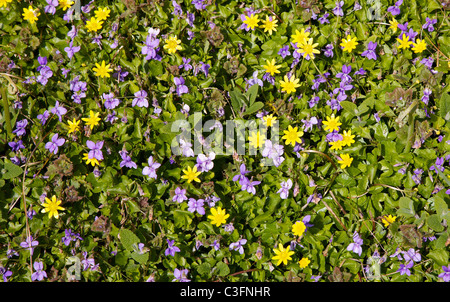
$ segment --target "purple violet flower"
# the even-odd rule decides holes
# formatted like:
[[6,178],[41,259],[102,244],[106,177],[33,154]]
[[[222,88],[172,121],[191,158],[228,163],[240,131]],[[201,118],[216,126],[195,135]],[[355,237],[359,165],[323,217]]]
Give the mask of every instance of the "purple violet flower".
[[289,45],[284,45],[286,46],[281,47],[278,53],[283,59],[287,56],[289,56],[291,54],[289,50]]
[[144,167],[142,173],[144,175],[146,175],[151,178],[157,179],[157,176],[156,171],[161,165],[162,164],[153,161],[153,156],[150,156],[148,159],[148,166]]
[[204,200],[202,199],[195,200],[194,198],[189,198],[188,207],[188,211],[193,213],[196,211],[201,215],[205,215],[205,210],[203,206],[204,206]]
[[181,76],[179,77],[174,77],[174,82],[176,86],[176,91],[179,97],[180,96],[183,94],[188,93],[189,93],[189,89],[188,88],[185,84],[185,81],[183,77]]
[[174,273],[174,278],[172,281],[172,282],[176,281],[183,282],[190,282],[191,280],[187,278],[187,274],[189,273],[188,269],[184,269],[180,270],[177,268],[175,268]]
[[33,265],[35,271],[36,272],[32,273],[31,278],[32,281],[40,281],[47,277],[47,275],[45,271],[43,269],[43,262],[39,262],[35,261]]
[[103,146],[104,142],[105,141],[98,141],[94,143],[93,141],[89,140],[87,140],[86,145],[87,143],[87,147],[91,150],[88,153],[88,158],[91,159],[95,158],[96,159],[99,161],[103,160],[104,159],[103,154],[101,150]]
[[431,19],[428,17],[426,17],[426,22],[422,27],[423,29],[427,29],[429,33],[434,31],[434,27],[433,25],[437,23],[437,19]]
[[438,275],[439,278],[443,278],[443,281],[446,282],[450,282],[450,266],[449,264],[446,268],[446,266],[442,266],[442,268],[444,272]]
[[111,92],[109,93],[103,93],[102,97],[104,100],[104,104],[106,109],[113,109],[117,107],[120,103],[120,100],[116,98],[114,98],[114,94]]
[[256,190],[255,186],[261,183],[261,181],[252,181],[252,180],[245,177],[242,181],[240,181],[241,186],[241,190],[244,191],[246,190],[247,192],[252,194],[254,195],[256,194]]
[[342,16],[340,17],[344,16],[344,15],[342,8],[343,4],[344,6],[344,1],[337,1],[335,2],[336,6],[336,7],[332,9],[333,14],[335,14],[337,16]]
[[58,150],[58,147],[62,146],[65,142],[65,139],[63,138],[58,138],[58,133],[57,133],[52,136],[51,141],[47,142],[45,146],[46,149],[50,152],[54,154],[57,154]]
[[193,4],[197,10],[202,10],[206,8],[207,4],[204,3],[204,0],[192,0],[191,4]]
[[407,274],[405,275],[410,276],[411,273],[409,269],[413,267],[413,262],[411,261],[407,263],[406,262],[406,266],[405,264],[400,264],[400,268],[396,271],[401,273],[399,274],[402,275]]
[[186,189],[183,189],[179,187],[178,186],[175,190],[175,195],[173,197],[172,201],[175,202],[181,203],[182,202],[185,200],[189,200],[188,199],[185,194],[186,194]]
[[0,275],[2,276],[3,280],[3,282],[8,282],[7,278],[11,276],[12,274],[12,272],[8,270],[1,266],[0,267]]
[[168,244],[168,248],[165,251],[165,256],[171,255],[169,256],[175,256],[176,251],[177,252],[180,252],[180,249],[178,247],[174,246],[174,240],[172,240],[166,239]]
[[237,181],[241,182],[242,181],[246,178],[245,174],[250,173],[250,171],[247,171],[246,168],[245,164],[241,164],[240,167],[240,173],[234,176],[232,180],[236,182]]
[[376,56],[375,50],[377,46],[377,43],[375,42],[370,41],[368,44],[367,49],[360,55],[366,57],[367,59],[371,59],[376,60],[377,58],[377,54]]
[[247,240],[245,239],[241,239],[236,242],[231,243],[229,247],[229,251],[234,250],[239,252],[239,254],[243,254],[244,252],[243,244],[244,246],[247,242]]
[[38,241],[34,240],[33,240],[32,236],[28,236],[26,240],[26,241],[21,242],[20,245],[23,248],[30,250],[30,254],[33,255],[34,247],[38,245],[39,243]]
[[45,5],[44,12],[46,13],[54,15],[56,13],[56,9],[59,4],[58,0],[46,0],[46,1],[48,5],[46,7]]
[[136,107],[135,106],[148,108],[149,104],[147,98],[147,92],[143,90],[141,90],[135,93],[134,94],[135,97],[132,102],[132,107]]
[[65,47],[64,50],[69,58],[71,60],[75,53],[80,52],[78,51],[82,48],[79,46],[73,46],[73,40],[71,40],[68,47]]
[[276,192],[280,194],[280,198],[283,199],[287,199],[289,195],[289,190],[292,188],[293,184],[292,180],[290,179],[286,180],[288,181],[282,181],[281,184],[281,188]]
[[362,249],[361,245],[363,244],[363,240],[360,238],[359,234],[355,231],[353,235],[353,243],[350,243],[347,248],[347,251],[351,251],[361,256],[362,250]]
[[56,101],[55,105],[51,110],[50,112],[57,115],[60,122],[62,122],[62,116],[66,114],[67,113],[67,109],[66,109],[62,106],[59,105],[59,101]]
[[128,168],[132,168],[136,169],[137,167],[136,163],[132,161],[130,156],[129,156],[127,151],[125,150],[121,150],[123,151],[119,151],[120,157],[121,155],[122,160],[120,164],[121,169],[124,166]]

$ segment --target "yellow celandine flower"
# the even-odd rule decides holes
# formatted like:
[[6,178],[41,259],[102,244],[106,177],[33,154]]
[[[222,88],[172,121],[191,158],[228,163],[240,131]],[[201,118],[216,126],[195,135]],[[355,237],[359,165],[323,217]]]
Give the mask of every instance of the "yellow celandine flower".
[[350,166],[353,160],[354,159],[347,154],[343,154],[340,156],[341,158],[342,159],[337,162],[340,164],[341,164],[341,169],[343,169]]
[[175,36],[171,36],[167,39],[165,39],[165,43],[166,43],[163,47],[164,49],[168,51],[169,54],[173,54],[174,53],[178,50],[182,50],[182,48],[179,44],[181,43],[181,40],[177,39],[177,37]]
[[411,45],[413,45],[412,50],[416,53],[421,53],[425,50],[427,45],[424,39],[416,39],[416,42]]
[[263,65],[263,68],[265,68],[266,73],[270,73],[271,76],[274,76],[275,73],[280,73],[280,71],[278,69],[282,66],[280,65],[275,65],[275,59],[270,60],[272,61],[266,60],[266,64],[268,65]]
[[292,227],[292,231],[295,236],[297,236],[301,237],[304,233],[306,229],[306,228],[305,224],[301,221],[297,221]]
[[103,21],[101,21],[94,17],[91,18],[91,19],[86,22],[86,27],[88,30],[88,32],[96,32],[102,28]]
[[297,80],[293,74],[289,79],[286,74],[284,77],[284,81],[282,80],[280,80],[280,84],[283,92],[289,93],[288,94],[296,91],[296,88],[300,86],[298,78]]
[[107,64],[107,66],[104,60],[103,60],[101,64],[95,63],[95,66],[97,66],[91,69],[95,72],[96,77],[97,76],[99,76],[102,78],[106,77],[109,78],[110,76],[110,74],[108,74],[114,70],[110,68],[110,64]]
[[68,121],[68,125],[69,129],[68,134],[72,133],[79,130],[79,125],[81,121],[79,119],[78,121],[74,118],[73,117],[73,121]]
[[339,131],[339,126],[343,124],[339,122],[339,116],[337,117],[333,114],[330,116],[326,117],[327,120],[321,122],[326,126],[324,129],[330,132],[333,132],[334,130]]
[[330,142],[329,141],[330,146],[330,150],[342,150],[342,148],[344,145],[344,144],[343,140],[336,140],[338,141]]
[[285,135],[281,138],[286,140],[285,143],[287,145],[292,144],[290,145],[295,146],[295,143],[301,143],[301,138],[299,138],[303,136],[303,131],[298,131],[298,128],[296,127],[293,128],[290,124],[288,127],[288,130],[285,130],[283,131]]
[[265,141],[265,137],[262,135],[261,135],[260,131],[255,132],[257,133],[253,132],[252,131],[251,136],[249,136],[249,144],[254,148],[260,148],[264,145]]
[[273,114],[269,114],[271,115],[267,115],[263,117],[263,119],[265,123],[266,126],[269,127],[273,126],[274,123],[277,119],[277,117],[274,117]]
[[394,33],[397,31],[398,25],[399,23],[395,20],[397,19],[394,19],[388,22],[391,24],[389,28],[390,30],[391,28]]
[[287,265],[288,260],[292,260],[291,255],[295,254],[294,253],[294,251],[290,251],[290,246],[288,245],[285,249],[281,243],[280,244],[279,242],[278,249],[274,248],[273,250],[276,255],[272,257],[272,260],[278,260],[276,264],[276,265],[280,265],[282,263],[286,265]]
[[225,224],[226,223],[226,219],[231,215],[227,214],[226,215],[226,210],[221,208],[219,205],[216,210],[216,208],[211,208],[211,215],[208,215],[207,218],[211,220],[211,224],[215,224],[218,228],[221,224]]
[[57,220],[59,217],[58,210],[62,211],[66,209],[58,205],[62,204],[61,203],[61,200],[57,200],[55,195],[53,195],[51,199],[50,199],[46,197],[44,203],[41,205],[45,208],[43,210],[42,208],[42,213],[47,213],[48,211],[49,218],[55,217]]
[[385,227],[389,226],[391,223],[395,222],[395,221],[397,217],[398,216],[392,216],[391,214],[387,216],[386,215],[382,217],[382,221]]
[[104,20],[106,20],[110,15],[110,9],[107,7],[103,7],[105,8],[99,8],[95,11],[94,12],[95,16],[99,21]]
[[253,29],[258,26],[259,21],[260,21],[257,15],[256,14],[252,14],[249,16],[245,16],[245,20],[242,22],[247,25],[247,27],[251,29],[251,30],[255,30]]
[[311,38],[310,37],[307,41],[305,40],[304,42],[299,44],[298,47],[297,52],[299,53],[303,53],[303,57],[305,57],[309,56],[310,59],[314,59],[315,58],[314,54],[318,54],[321,52],[318,50],[314,48],[320,44],[316,43],[313,43],[313,39]]
[[297,43],[297,45],[298,45],[306,41],[308,38],[310,34],[310,32],[305,32],[305,29],[302,29],[301,33],[299,30],[295,30],[295,34],[291,36],[292,40],[292,43]]
[[183,172],[186,174],[180,177],[183,179],[186,179],[188,183],[191,183],[193,181],[200,182],[200,180],[197,176],[201,174],[201,172],[197,172],[197,166],[194,166],[192,169],[189,165],[188,168],[183,170]]
[[99,116],[99,112],[94,113],[91,109],[90,112],[90,116],[87,118],[82,118],[83,122],[84,120],[89,127],[90,125],[90,129],[92,130],[94,126],[98,125],[98,123],[101,119],[97,116]]
[[7,4],[12,2],[12,0],[0,0],[0,8],[3,7],[7,7]]
[[343,146],[350,146],[356,141],[353,139],[355,136],[356,135],[352,135],[351,130],[348,130],[348,132],[344,130],[342,136],[343,136],[342,143],[343,141]]
[[298,263],[301,269],[302,268],[306,268],[309,264],[311,262],[308,258],[304,257],[298,262]]
[[34,24],[38,19],[39,14],[40,16],[39,9],[34,9],[31,5],[27,8],[23,8],[23,14],[24,20],[28,21],[32,24]]
[[82,159],[85,160],[87,165],[91,164],[94,168],[96,166],[94,165],[99,165],[99,161],[95,158],[90,159],[88,153],[84,153]]
[[59,6],[64,10],[62,11],[66,11],[69,8],[74,4],[74,2],[70,0],[58,0],[59,4]]
[[277,20],[273,18],[271,17],[273,16],[266,16],[266,20],[262,20],[263,25],[259,26],[264,29],[264,32],[269,32],[269,36],[270,34],[271,36],[273,31],[277,31],[276,28],[279,25],[275,24],[277,23]]
[[395,39],[400,43],[398,47],[400,49],[404,48],[406,49],[410,48],[411,44],[413,44],[413,42],[409,41],[409,37],[404,34],[403,34],[401,39],[397,38]]
[[341,44],[339,45],[343,47],[343,51],[352,52],[352,50],[356,48],[356,45],[360,44],[356,41],[357,39],[356,37],[352,38],[351,37],[350,35],[347,35],[347,39],[343,38]]

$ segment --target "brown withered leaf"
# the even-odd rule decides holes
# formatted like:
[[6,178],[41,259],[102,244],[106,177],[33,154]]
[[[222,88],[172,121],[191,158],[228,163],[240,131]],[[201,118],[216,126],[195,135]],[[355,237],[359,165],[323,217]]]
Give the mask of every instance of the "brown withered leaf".
[[91,227],[91,230],[99,232],[108,233],[109,233],[110,229],[110,226],[109,219],[103,215],[99,216],[94,222]]
[[400,87],[396,87],[392,92],[388,93],[386,93],[386,103],[388,106],[395,107],[403,107],[409,102],[412,100],[413,91],[411,88],[406,90]]
[[78,190],[72,185],[68,187],[63,191],[65,197],[64,202],[68,202],[71,203],[79,201],[84,198],[78,195]]
[[416,247],[421,248],[422,246],[422,234],[416,229],[416,225],[411,224],[409,225],[400,225],[399,228],[404,240],[406,245],[412,247]]

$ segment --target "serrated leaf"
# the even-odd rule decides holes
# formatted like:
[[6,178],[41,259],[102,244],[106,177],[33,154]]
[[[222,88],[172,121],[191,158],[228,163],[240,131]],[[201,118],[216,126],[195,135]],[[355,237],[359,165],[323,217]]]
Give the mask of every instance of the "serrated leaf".
[[208,263],[207,262],[200,264],[197,268],[197,272],[201,275],[203,275],[208,276],[211,272],[211,265]]
[[261,102],[257,102],[247,108],[243,115],[244,116],[246,115],[250,115],[256,112],[264,107],[264,104]]
[[132,258],[136,261],[141,264],[145,264],[148,261],[149,257],[149,253],[142,253],[134,252],[131,254],[131,258]]
[[228,265],[221,261],[217,263],[215,267],[216,268],[215,273],[220,276],[223,276],[221,277],[228,275],[230,273],[230,269],[229,269]]
[[358,113],[357,109],[357,105],[349,101],[341,101],[340,104],[343,109],[347,111],[353,115],[357,115]]
[[442,266],[447,265],[448,263],[449,256],[447,251],[443,249],[437,249],[432,251],[426,256],[429,258],[433,260],[437,265]]
[[427,218],[427,223],[430,228],[437,232],[440,232],[444,230],[444,228],[441,222],[439,215],[435,214],[431,215]]
[[134,251],[135,247],[134,249],[133,245],[137,245],[140,241],[138,237],[131,231],[127,229],[121,229],[119,233],[121,243],[129,252]]
[[397,212],[400,215],[408,217],[413,217],[415,214],[414,205],[413,201],[409,198],[405,197],[401,197],[399,200],[399,208]]
[[450,115],[449,117],[450,109],[450,96],[447,92],[443,92],[440,99],[440,105],[439,112],[441,117],[447,120],[450,120]]
[[9,179],[17,177],[23,173],[23,169],[19,166],[16,165],[12,163],[6,162],[4,165],[4,169],[8,170],[2,176],[3,179]]
[[246,94],[245,94],[248,101],[248,106],[250,106],[251,107],[255,101],[258,94],[259,85],[255,85],[257,84],[253,85],[247,90]]

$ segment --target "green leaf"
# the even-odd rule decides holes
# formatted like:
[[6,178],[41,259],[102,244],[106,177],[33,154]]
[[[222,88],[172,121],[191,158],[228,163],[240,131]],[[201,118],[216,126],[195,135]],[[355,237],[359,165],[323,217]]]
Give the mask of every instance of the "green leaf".
[[435,214],[431,215],[427,218],[427,223],[430,228],[437,232],[440,232],[444,230],[444,228],[441,222],[439,215]]
[[447,92],[443,92],[440,99],[440,105],[439,112],[441,117],[448,121],[449,119],[450,121],[450,96]]
[[197,268],[197,272],[201,275],[203,275],[208,276],[211,272],[211,265],[208,263],[207,262],[200,264]]
[[141,242],[140,241],[138,237],[131,231],[127,229],[121,229],[119,233],[121,243],[125,248],[126,249],[131,252],[135,250],[136,249],[132,246],[135,245],[136,245]]
[[413,200],[407,197],[401,197],[399,200],[399,207],[401,207],[397,210],[397,214],[400,215],[407,217],[412,217],[415,215],[414,204]]
[[134,138],[138,140],[141,141],[143,137],[142,132],[140,119],[138,118],[135,119],[133,134],[132,132],[133,139]]
[[245,94],[248,101],[248,106],[250,106],[251,107],[255,101],[258,94],[259,85],[253,85],[247,90],[246,94]]
[[448,252],[444,249],[437,249],[432,251],[426,256],[429,258],[433,260],[437,265],[442,266],[447,265],[448,263],[449,257]]
[[221,277],[228,275],[230,273],[230,269],[229,269],[228,265],[221,261],[217,263],[215,267],[216,268],[215,273],[219,276],[223,276]]
[[148,260],[149,258],[149,254],[148,252],[144,253],[139,253],[135,251],[131,254],[131,258],[132,258],[136,261],[141,264],[145,264]]
[[163,66],[161,62],[156,60],[151,60],[149,63],[149,67],[150,75],[157,76],[158,76],[162,75],[163,71],[164,71]]
[[340,173],[336,178],[336,182],[340,184],[345,187],[352,187],[356,185],[356,180],[352,177],[349,175],[345,173]]
[[249,226],[253,228],[264,222],[268,221],[272,219],[273,219],[273,217],[272,212],[268,212],[261,214],[257,216],[249,222]]
[[185,228],[189,226],[191,224],[193,215],[191,212],[182,210],[174,210],[173,215],[174,218],[173,219],[175,226],[179,227],[183,227]]
[[[257,102],[251,105],[251,106],[247,108],[243,115],[243,116],[247,115],[251,115],[252,113],[256,112],[264,107],[264,104],[261,102]],[[253,85],[256,86],[258,85]]]
[[231,99],[231,103],[235,113],[239,114],[241,111],[242,106],[245,105],[244,99],[244,95],[238,90],[234,90],[229,92]]
[[349,101],[341,101],[340,104],[343,109],[347,111],[353,115],[358,115],[357,105]]
[[23,173],[23,169],[19,166],[9,162],[6,162],[4,165],[4,169],[6,169],[6,171],[2,176],[3,179],[9,179],[17,177]]

